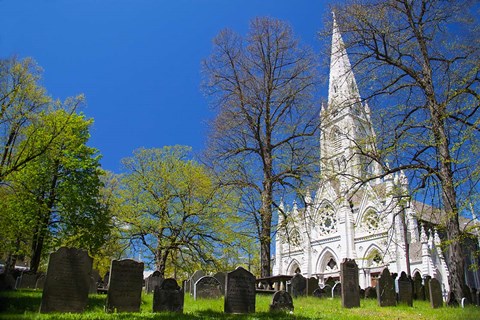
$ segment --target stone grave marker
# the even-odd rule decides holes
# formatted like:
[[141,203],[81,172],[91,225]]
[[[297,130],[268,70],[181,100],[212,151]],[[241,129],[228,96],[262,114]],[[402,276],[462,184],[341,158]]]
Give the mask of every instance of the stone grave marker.
[[438,308],[443,306],[443,299],[442,292],[440,284],[438,280],[434,278],[433,277],[430,281],[429,285],[430,291],[429,289],[430,298],[429,296],[430,303],[432,308]]
[[22,272],[20,276],[17,278],[16,285],[15,289],[35,289],[37,278],[37,274],[28,272]]
[[218,280],[221,286],[222,294],[223,295],[225,291],[225,287],[226,275],[224,272],[218,272],[214,274],[213,277]]
[[299,296],[306,296],[307,279],[301,275],[299,272],[292,277],[291,281],[291,292],[293,297],[296,298]]
[[163,278],[160,273],[159,271],[154,271],[148,278],[147,276],[146,285],[146,292],[149,293],[153,293],[156,287],[161,285]]
[[477,305],[476,296],[476,292],[477,292],[476,288],[472,287],[471,289],[470,287],[471,297],[471,301],[473,305]]
[[340,265],[341,293],[342,307],[349,308],[360,307],[359,277],[358,271],[358,267],[354,259],[344,259]]
[[364,298],[365,296],[365,289],[360,288],[359,290],[360,298]]
[[224,313],[233,313],[242,314],[255,312],[255,277],[253,274],[241,267],[239,267],[235,270],[227,273],[224,306]]
[[184,289],[185,293],[191,294],[190,290],[191,286],[191,281],[192,280],[188,279],[184,281]]
[[314,277],[309,277],[311,278],[307,279],[307,290],[306,288],[307,294],[308,296],[312,296],[314,291],[317,289],[319,289],[319,283],[318,279]]
[[95,277],[90,276],[89,283],[89,294],[96,294],[97,292],[97,283],[94,278]]
[[45,277],[46,278],[44,274],[43,274],[39,276],[36,282],[35,289],[38,290],[43,290],[45,281]]
[[153,302],[153,312],[161,312],[166,311],[183,313],[184,299],[184,293],[182,289],[178,285],[175,279],[171,278],[168,278],[163,281],[161,285],[155,289],[154,293]]
[[423,281],[421,276],[420,273],[416,272],[414,277],[413,282],[414,288],[413,286],[414,295],[414,299],[417,300],[425,300],[425,289],[422,283]]
[[206,275],[204,271],[202,270],[198,270],[193,273],[193,274],[190,278],[190,294],[193,295],[194,293],[194,287],[196,282],[202,277]]
[[44,287],[40,309],[40,313],[59,312],[83,312],[87,304],[91,273],[93,260],[86,251],[74,248],[61,247],[58,251],[50,254],[49,262]]
[[333,287],[331,290],[331,296],[332,298],[337,297],[341,297],[342,289],[341,283],[339,282],[337,282]]
[[405,272],[401,272],[401,274],[399,278],[398,279],[398,303],[401,304],[405,304],[411,307],[413,306],[413,285],[411,279],[407,276]]
[[327,292],[322,288],[318,288],[315,290],[314,291],[312,295],[315,297],[320,298],[324,298],[329,296]]
[[377,299],[379,306],[383,307],[386,306],[396,306],[396,296],[394,279],[392,277],[387,266],[382,271],[380,276],[378,279],[376,287],[377,291]]
[[447,306],[452,307],[458,307],[459,305],[458,301],[457,300],[454,292],[452,291],[450,291],[447,296],[447,300],[446,302]]
[[429,290],[429,283],[432,278],[431,276],[426,276],[424,279],[424,291],[425,299],[428,300],[429,300],[430,295],[429,292],[430,288]]
[[365,299],[377,299],[377,294],[376,287],[367,287],[365,290]]
[[204,276],[198,280],[195,284],[194,289],[194,300],[200,299],[216,299],[222,296],[221,285],[219,281],[213,277],[209,276]]
[[294,310],[293,300],[291,296],[288,292],[284,291],[276,291],[273,295],[272,299],[272,303],[270,305],[270,312],[293,312]]
[[139,312],[140,310],[142,285],[143,278],[144,264],[131,259],[125,259],[123,260],[112,260],[111,264],[109,284],[106,303],[106,310],[109,312]]

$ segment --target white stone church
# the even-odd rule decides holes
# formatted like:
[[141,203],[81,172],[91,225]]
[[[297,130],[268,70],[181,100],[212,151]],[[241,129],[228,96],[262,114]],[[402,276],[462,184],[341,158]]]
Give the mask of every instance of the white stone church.
[[[330,277],[339,280],[339,268],[343,258],[353,258],[358,263],[360,287],[375,286],[377,277],[385,265],[392,273],[407,271],[405,243],[409,243],[411,274],[419,273],[422,277],[429,276],[439,279],[445,291],[449,291],[448,279],[449,275],[448,267],[440,247],[440,237],[434,228],[439,212],[431,207],[415,201],[400,201],[398,195],[408,193],[408,181],[403,173],[388,176],[382,179],[375,179],[357,188],[356,179],[380,173],[381,168],[378,164],[370,163],[358,153],[358,147],[375,148],[375,134],[370,118],[370,109],[366,103],[362,103],[357,85],[341,35],[334,20],[329,82],[328,103],[322,107],[320,148],[321,178],[313,199],[308,191],[305,198],[305,208],[299,208],[295,203],[287,210],[282,203],[279,212],[279,226],[275,243],[276,252],[273,275],[289,275],[300,273],[307,277],[317,277],[321,285]],[[478,272],[473,281],[478,289]]]

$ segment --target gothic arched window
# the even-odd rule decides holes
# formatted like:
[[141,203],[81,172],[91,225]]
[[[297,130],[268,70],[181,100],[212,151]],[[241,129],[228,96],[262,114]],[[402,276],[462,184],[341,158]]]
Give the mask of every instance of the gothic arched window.
[[378,213],[372,209],[370,209],[364,214],[363,219],[363,223],[365,230],[369,232],[373,232],[379,228],[380,224],[380,219]]

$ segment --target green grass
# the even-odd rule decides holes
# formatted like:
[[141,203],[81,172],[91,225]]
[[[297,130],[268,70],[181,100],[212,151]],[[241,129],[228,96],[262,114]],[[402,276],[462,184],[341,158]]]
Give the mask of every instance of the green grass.
[[464,309],[458,308],[448,308],[432,309],[427,301],[414,301],[414,307],[399,306],[395,307],[378,307],[375,300],[361,300],[361,308],[346,309],[341,307],[341,301],[337,299],[321,299],[309,297],[294,299],[295,310],[293,314],[275,314],[269,313],[270,296],[258,295],[256,302],[256,313],[248,315],[231,315],[223,313],[223,299],[194,301],[189,295],[185,296],[184,315],[169,313],[152,313],[152,295],[142,295],[141,313],[128,313],[108,314],[104,313],[104,307],[106,295],[90,295],[87,310],[82,314],[39,314],[38,311],[41,300],[41,292],[24,290],[13,292],[0,292],[0,319],[146,319],[180,320],[185,319],[224,319],[247,320],[286,319],[296,319],[300,320],[313,319],[373,319],[377,320],[384,319],[413,319],[417,320],[428,319],[442,320],[447,319],[461,320],[466,319],[480,319],[480,307],[470,306]]

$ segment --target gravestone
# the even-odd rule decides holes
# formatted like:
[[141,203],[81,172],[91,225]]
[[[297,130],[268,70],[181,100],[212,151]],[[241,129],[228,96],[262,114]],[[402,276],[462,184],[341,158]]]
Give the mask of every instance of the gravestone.
[[443,306],[443,300],[441,286],[438,280],[434,278],[433,277],[430,281],[429,285],[430,291],[429,289],[430,297],[430,303],[432,308],[438,308]]
[[57,312],[83,312],[87,304],[91,273],[93,260],[86,251],[74,248],[61,247],[58,251],[50,254],[49,262],[44,287],[40,309],[40,313]]
[[226,274],[223,272],[218,272],[214,274],[213,277],[218,280],[221,286],[222,295],[224,294],[225,290],[225,284]]
[[13,276],[9,273],[8,274],[4,273],[2,274],[0,274],[0,291],[14,290],[15,288],[15,280]]
[[425,289],[422,283],[422,281],[423,281],[421,276],[420,273],[416,272],[413,280],[414,290],[414,299],[417,300],[425,300]]
[[471,294],[471,298],[472,304],[477,306],[478,305],[476,299],[476,295],[477,291],[476,288],[472,287],[470,290]]
[[454,292],[452,291],[450,291],[447,296],[447,298],[446,305],[450,307],[458,307],[459,305],[458,301],[457,300]]
[[90,276],[89,283],[89,294],[96,294],[97,292],[97,283],[94,278],[95,277]]
[[237,269],[231,272],[227,273],[224,306],[224,313],[236,313],[240,314],[249,313],[255,313],[255,277],[253,274],[241,267],[238,267]]
[[364,298],[365,296],[365,289],[360,288],[359,292],[360,294],[360,298]]
[[386,306],[396,306],[396,296],[394,279],[392,277],[387,266],[382,271],[378,279],[376,287],[377,291],[377,299],[379,306],[383,307]]
[[107,271],[103,279],[104,288],[108,288],[108,284],[110,273],[111,272]]
[[377,294],[376,287],[367,287],[365,290],[365,299],[377,299]]
[[111,264],[109,284],[106,303],[106,310],[109,312],[139,312],[140,310],[142,285],[144,266],[143,262],[139,262],[129,259],[122,260],[112,260]]
[[43,274],[39,276],[36,282],[35,289],[38,290],[43,290],[45,281],[45,275]]
[[430,295],[429,292],[430,288],[429,290],[429,283],[432,278],[431,276],[426,276],[424,279],[424,289],[425,299],[428,300],[429,300]]
[[349,308],[360,307],[359,277],[358,271],[358,267],[354,259],[344,259],[340,265],[341,293],[342,303],[342,307]]
[[184,288],[185,293],[191,294],[190,290],[191,286],[191,280],[189,279],[184,281],[184,285],[183,290]]
[[337,282],[333,287],[331,290],[331,297],[333,298],[337,297],[341,297],[342,290],[341,283],[339,282]]
[[164,280],[160,286],[156,288],[154,292],[153,303],[153,312],[161,312],[165,311],[182,313],[184,304],[184,293],[182,289],[178,285],[175,279],[169,278]]
[[190,287],[189,291],[192,296],[194,293],[194,287],[196,282],[202,277],[206,275],[204,271],[200,270],[196,270],[190,278]]
[[291,296],[288,292],[284,291],[276,291],[273,295],[272,299],[272,303],[270,305],[270,312],[293,312],[294,310],[293,300]]
[[311,278],[307,279],[307,290],[306,288],[307,294],[308,296],[312,296],[314,291],[319,288],[319,283],[318,279],[314,277],[309,277]]
[[312,295],[315,297],[320,298],[324,298],[329,296],[327,292],[322,288],[318,288],[315,290],[314,291]]
[[401,304],[405,304],[411,307],[413,306],[413,286],[412,282],[405,272],[401,272],[401,274],[399,278],[398,279],[398,303]]
[[222,296],[221,285],[219,281],[213,277],[209,276],[204,276],[198,280],[195,284],[194,289],[194,300],[200,299],[216,299]]
[[22,272],[22,274],[17,278],[16,285],[15,289],[35,289],[37,278],[37,274],[28,272]]
[[160,286],[163,280],[163,278],[160,273],[159,271],[154,271],[148,278],[147,276],[146,285],[146,292],[149,293],[153,293],[156,287]]
[[291,281],[291,290],[292,296],[296,298],[299,296],[306,296],[307,279],[301,275],[299,272],[292,277]]

